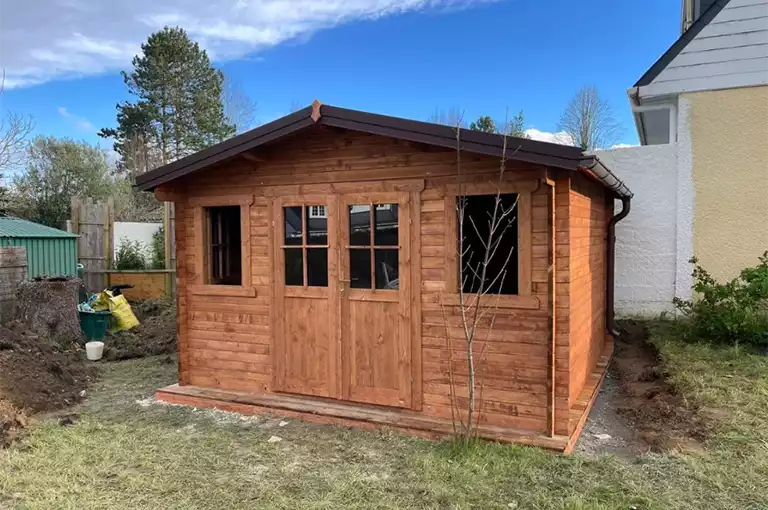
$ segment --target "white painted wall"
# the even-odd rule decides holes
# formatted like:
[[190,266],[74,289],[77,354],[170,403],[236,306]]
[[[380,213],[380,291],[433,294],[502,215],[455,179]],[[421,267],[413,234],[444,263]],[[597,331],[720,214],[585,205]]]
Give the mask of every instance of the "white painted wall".
[[122,240],[127,239],[131,241],[139,241],[147,248],[146,255],[149,255],[149,247],[151,243],[153,234],[162,227],[162,223],[117,222],[116,222],[114,224],[114,254],[115,256]]
[[685,297],[678,292],[678,247],[682,244],[679,240],[690,236],[691,220],[683,221],[682,231],[678,229],[682,215],[687,214],[678,210],[678,144],[666,144],[615,149],[595,152],[602,162],[623,180],[634,194],[629,215],[617,225],[615,307],[619,315],[656,315],[661,312],[674,310],[672,299],[676,296]]

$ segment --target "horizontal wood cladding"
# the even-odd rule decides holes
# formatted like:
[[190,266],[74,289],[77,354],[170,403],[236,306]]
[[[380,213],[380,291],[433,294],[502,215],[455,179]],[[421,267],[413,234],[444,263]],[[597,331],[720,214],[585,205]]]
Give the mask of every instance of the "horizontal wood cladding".
[[[452,238],[450,211],[445,204],[456,177],[455,152],[358,133],[318,127],[264,149],[259,153],[260,162],[245,160],[201,171],[177,181],[169,192],[178,197],[176,222],[180,384],[257,394],[272,394],[274,382],[273,279],[276,272],[270,243],[274,201],[283,196],[328,196],[338,193],[411,193],[412,205],[419,213],[411,227],[420,242],[411,267],[414,316],[422,317],[410,330],[418,351],[410,357],[420,368],[413,379],[413,406],[423,416],[445,421],[451,419],[449,364],[453,360],[459,399],[466,398],[465,341],[458,307],[446,303],[444,296],[458,292],[448,270]],[[488,316],[480,322],[475,350],[483,355],[478,367],[478,392],[483,394],[481,426],[542,432],[547,431],[548,337],[547,282],[548,274],[548,214],[546,196],[538,181],[545,170],[510,162],[501,191],[527,193],[518,214],[524,244],[519,272],[523,272],[527,307],[515,307],[514,299],[496,311],[491,330]],[[204,269],[198,253],[203,234],[195,217],[195,207],[231,196],[240,204],[252,196],[248,209],[249,285],[252,294],[218,295],[194,287]],[[556,421],[558,431],[568,427],[569,356],[566,332],[557,338],[566,345],[556,351]],[[497,178],[498,159],[464,153],[461,164],[468,183],[478,190],[489,189]],[[558,261],[569,258],[558,244]],[[392,408],[390,415],[414,413]],[[568,239],[568,243],[582,243],[582,238]]]
[[577,176],[572,180],[569,198],[569,257],[570,261],[569,280],[569,292],[570,368],[570,386],[569,397],[573,403],[579,395],[603,351],[606,334],[605,313],[606,250],[608,214],[604,189],[600,186]]

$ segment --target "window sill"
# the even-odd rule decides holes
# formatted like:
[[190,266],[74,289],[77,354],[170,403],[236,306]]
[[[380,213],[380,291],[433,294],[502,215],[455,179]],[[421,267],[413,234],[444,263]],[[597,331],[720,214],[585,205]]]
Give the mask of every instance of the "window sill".
[[190,292],[194,295],[217,296],[250,297],[256,297],[256,289],[251,287],[223,285],[201,285],[190,285],[189,288]]
[[[540,309],[540,300],[535,296],[530,296],[508,295],[498,296],[488,294],[482,300],[483,306],[493,307],[495,306],[500,309],[525,309],[536,310]],[[459,294],[442,294],[437,296],[437,302],[449,306],[460,306],[460,298]],[[469,302],[475,296],[472,294],[465,294],[465,301]]]

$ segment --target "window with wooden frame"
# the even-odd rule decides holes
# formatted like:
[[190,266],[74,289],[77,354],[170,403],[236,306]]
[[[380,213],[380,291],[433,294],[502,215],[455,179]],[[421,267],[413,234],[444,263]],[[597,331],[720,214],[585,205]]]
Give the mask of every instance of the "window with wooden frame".
[[[535,309],[539,308],[539,301],[532,293],[532,193],[538,186],[537,181],[505,183],[501,190],[500,210],[511,211],[499,224],[492,245],[496,250],[487,267],[484,288],[488,289],[487,295],[492,296],[500,308],[514,308]],[[461,194],[456,186],[447,186],[445,198],[446,231],[445,242],[446,272],[446,292],[443,298],[446,304],[459,304],[460,285],[465,295],[475,295],[480,287],[480,270],[483,264],[491,216],[494,210],[497,188],[493,183],[469,183],[461,186]],[[465,206],[463,256],[459,240],[459,202],[463,198]]]
[[284,273],[286,286],[315,287],[328,287],[328,221],[326,213],[326,207],[322,205],[299,205],[283,207],[284,235],[284,240],[282,248],[284,252]]
[[242,282],[240,207],[236,206],[205,207],[206,227],[207,234],[206,238],[207,260],[207,283],[213,285],[233,285],[240,286]]
[[190,289],[193,294],[254,297],[256,293],[251,285],[250,248],[250,207],[253,202],[252,196],[193,197],[189,201],[194,210],[194,234],[195,274]]
[[348,206],[349,233],[350,237],[349,254],[350,288],[366,289],[399,290],[399,247],[398,204],[362,204]]
[[[457,250],[459,254],[459,281],[464,293],[476,293],[481,291],[496,295],[518,295],[518,260],[519,244],[517,207],[518,195],[514,193],[499,194],[499,202],[497,207],[496,201],[497,195],[475,195],[456,197],[457,214],[464,216],[463,221],[460,215],[457,219]],[[463,233],[463,243],[460,239]]]

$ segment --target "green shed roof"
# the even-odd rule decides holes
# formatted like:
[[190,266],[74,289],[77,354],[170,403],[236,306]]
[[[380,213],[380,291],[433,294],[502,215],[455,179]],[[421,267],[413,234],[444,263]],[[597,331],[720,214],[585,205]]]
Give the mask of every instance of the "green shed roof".
[[74,234],[18,218],[6,217],[0,217],[0,238],[63,238],[78,237]]

